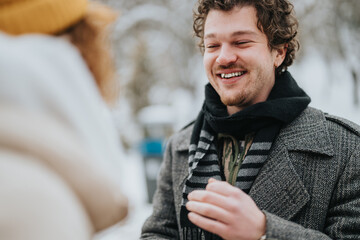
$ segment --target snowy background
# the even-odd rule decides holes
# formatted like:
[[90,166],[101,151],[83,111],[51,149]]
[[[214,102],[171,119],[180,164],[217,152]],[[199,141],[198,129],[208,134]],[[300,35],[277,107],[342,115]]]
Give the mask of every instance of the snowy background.
[[[118,129],[125,157],[122,161],[127,171],[122,177],[126,182],[125,192],[130,199],[130,211],[127,220],[98,235],[94,240],[139,239],[142,224],[151,211],[151,205],[148,201],[145,175],[156,175],[158,166],[156,162],[145,168],[139,145],[147,138],[165,139],[197,116],[204,97],[203,88],[207,81],[202,65],[202,58],[196,46],[197,39],[192,37],[192,10],[196,0],[134,0],[130,1],[120,0],[102,0],[120,11],[120,17],[114,28],[114,54],[118,66],[119,80],[122,90],[118,105],[113,110],[114,119]],[[360,124],[360,0],[293,0],[294,5],[300,24],[299,34],[301,45],[300,51],[294,65],[288,69],[300,85],[312,99],[311,106],[321,109],[326,112],[346,118]]]

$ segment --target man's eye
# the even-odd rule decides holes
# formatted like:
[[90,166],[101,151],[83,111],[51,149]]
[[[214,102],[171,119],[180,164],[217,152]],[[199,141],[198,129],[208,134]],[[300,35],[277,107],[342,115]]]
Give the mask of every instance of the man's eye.
[[210,48],[215,48],[219,46],[217,45],[208,45],[205,47],[212,49]]
[[234,45],[243,45],[249,43],[251,42],[249,41],[239,41],[234,43],[236,44]]

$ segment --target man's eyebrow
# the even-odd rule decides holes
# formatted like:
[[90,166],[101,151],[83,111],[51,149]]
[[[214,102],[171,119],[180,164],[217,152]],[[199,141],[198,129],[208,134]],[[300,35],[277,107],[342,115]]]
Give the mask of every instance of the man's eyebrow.
[[[232,33],[231,36],[234,37],[234,36],[249,35],[256,36],[257,34],[256,32],[249,30],[240,30],[242,31],[237,31]],[[215,38],[216,38],[216,34],[214,33],[209,33],[204,36],[204,39]]]
[[238,31],[234,32],[231,36],[247,35],[249,35],[256,36],[257,34],[256,32],[249,30],[245,30],[241,31]]

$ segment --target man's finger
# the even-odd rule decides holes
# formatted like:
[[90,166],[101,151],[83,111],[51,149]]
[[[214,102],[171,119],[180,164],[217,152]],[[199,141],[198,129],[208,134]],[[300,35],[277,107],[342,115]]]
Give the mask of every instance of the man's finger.
[[190,201],[186,204],[186,208],[191,212],[193,212],[203,216],[209,218],[219,221],[219,222],[228,223],[231,221],[231,216],[229,212],[218,206],[206,203],[194,201]]
[[220,236],[223,235],[224,232],[226,232],[226,226],[225,224],[215,220],[207,218],[193,212],[190,212],[188,215],[189,220],[196,225],[201,228],[209,232],[216,234]]
[[224,204],[228,201],[227,197],[217,193],[209,191],[203,190],[195,190],[190,193],[189,192],[188,199],[189,201],[193,201],[202,202],[218,206],[219,207],[223,207]]
[[208,181],[208,183],[219,181],[220,180],[216,180],[215,178],[209,178]]
[[220,181],[216,180],[215,181],[209,180],[209,182],[206,187],[206,190],[210,192],[212,192],[228,197],[232,196],[239,197],[246,195],[243,191],[236,187],[235,187],[224,181]]

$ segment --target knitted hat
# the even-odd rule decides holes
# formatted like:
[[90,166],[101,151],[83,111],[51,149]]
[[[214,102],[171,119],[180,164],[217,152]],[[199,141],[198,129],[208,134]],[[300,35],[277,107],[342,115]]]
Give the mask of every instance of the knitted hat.
[[83,16],[86,10],[87,0],[0,0],[0,30],[12,34],[37,33],[52,34],[56,34],[78,22]]

